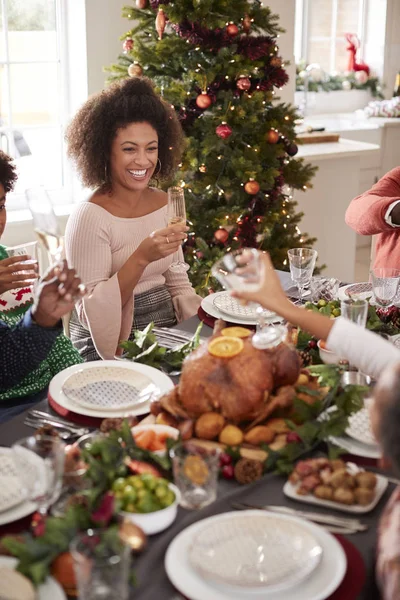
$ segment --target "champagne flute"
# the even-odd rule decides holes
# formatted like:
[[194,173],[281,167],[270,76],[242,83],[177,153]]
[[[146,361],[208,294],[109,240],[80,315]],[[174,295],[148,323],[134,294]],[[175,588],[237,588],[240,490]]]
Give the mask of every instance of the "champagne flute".
[[318,254],[315,250],[307,248],[295,248],[289,250],[288,253],[289,262],[292,281],[297,285],[299,294],[300,303],[302,303],[304,288],[310,283]]
[[32,215],[35,232],[39,240],[47,252],[51,263],[59,262],[63,258],[64,244],[64,239],[60,231],[56,215],[55,215],[52,203],[46,190],[41,186],[36,188],[31,188],[26,190],[26,195],[29,208]]
[[[168,190],[168,226],[179,224],[186,225],[186,211],[184,193],[183,187],[170,187]],[[176,272],[189,269],[189,265],[183,261],[179,259],[179,252],[174,253],[174,260],[169,267],[171,271]]]

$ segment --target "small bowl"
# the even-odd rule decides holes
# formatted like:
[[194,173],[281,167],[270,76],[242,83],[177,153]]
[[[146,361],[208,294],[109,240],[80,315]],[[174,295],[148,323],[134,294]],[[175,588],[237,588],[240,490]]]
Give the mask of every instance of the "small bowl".
[[[181,432],[176,428],[167,425],[159,424],[142,424],[144,425],[139,424],[131,428],[132,434],[142,431],[151,430],[157,433],[164,433],[168,435],[171,439],[177,440]],[[155,455],[162,456],[166,455],[164,450],[159,450],[153,452]]]
[[326,348],[325,348],[321,345],[322,341],[323,340],[319,340],[317,343],[321,360],[326,364],[337,364],[343,359],[337,355],[332,351]]
[[341,381],[341,385],[344,387],[348,385],[354,385],[363,386],[367,387],[371,385],[372,381],[371,377],[362,373],[358,371],[348,371],[342,374]]
[[148,535],[152,535],[165,530],[176,520],[177,510],[181,497],[179,489],[173,484],[169,484],[169,488],[175,493],[175,501],[169,506],[163,509],[149,513],[132,513],[124,511],[120,511],[119,515],[125,519],[137,525]]

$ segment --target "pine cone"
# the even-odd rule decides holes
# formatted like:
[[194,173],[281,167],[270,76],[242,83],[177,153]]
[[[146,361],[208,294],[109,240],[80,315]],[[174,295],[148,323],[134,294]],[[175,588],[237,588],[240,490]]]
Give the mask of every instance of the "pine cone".
[[58,438],[59,436],[57,431],[53,426],[48,424],[44,424],[35,431],[34,435],[37,437],[43,436],[48,437],[54,437]]
[[88,508],[89,504],[89,500],[87,496],[78,494],[77,494],[70,496],[70,497],[67,502],[67,508],[74,506],[83,506],[84,508]]
[[241,484],[246,484],[251,483],[258,480],[262,477],[263,471],[263,464],[261,461],[244,458],[241,458],[236,464],[234,470],[235,479]]
[[304,351],[298,351],[299,356],[302,362],[302,366],[305,367],[309,366],[312,362],[312,358],[310,353],[306,350],[302,350]]

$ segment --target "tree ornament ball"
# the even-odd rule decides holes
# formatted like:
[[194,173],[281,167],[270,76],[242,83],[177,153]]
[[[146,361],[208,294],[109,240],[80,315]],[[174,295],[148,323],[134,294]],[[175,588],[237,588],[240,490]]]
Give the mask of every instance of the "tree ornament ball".
[[260,186],[258,182],[253,179],[251,179],[245,184],[244,188],[246,192],[247,193],[251,195],[255,195],[259,192],[260,188]]
[[128,73],[130,77],[141,77],[143,73],[143,70],[140,64],[136,63],[134,63],[130,65],[128,69]]
[[205,164],[201,164],[199,167],[199,171],[202,173],[206,173],[207,172],[207,168]]
[[241,76],[237,81],[236,85],[239,90],[243,91],[247,91],[249,90],[251,86],[251,82],[249,78],[244,76]]
[[279,132],[273,129],[272,129],[267,132],[266,137],[267,142],[271,144],[276,144],[279,140],[280,135]]
[[286,150],[287,154],[292,157],[296,155],[298,151],[298,146],[293,142],[292,142],[287,145]]
[[159,39],[162,39],[166,24],[166,16],[164,10],[161,8],[159,8],[155,22],[156,30],[159,36]]
[[246,14],[243,19],[242,28],[243,26],[243,31],[247,34],[249,33],[251,28],[252,22],[250,17]]
[[226,30],[228,35],[232,37],[234,37],[239,34],[239,29],[237,25],[233,23],[231,23],[227,26]]
[[147,0],[136,0],[136,2],[137,8],[142,9],[146,8],[147,4]]
[[271,58],[270,65],[273,67],[277,67],[277,68],[282,66],[282,60],[279,56],[275,56]]
[[229,236],[229,232],[225,229],[224,228],[220,228],[215,231],[214,236],[217,241],[224,244],[225,243],[227,242]]
[[350,91],[351,89],[351,85],[350,81],[346,80],[345,79],[342,83],[342,89],[345,91]]
[[123,49],[124,53],[126,53],[132,50],[134,45],[132,38],[128,38],[124,41],[123,45]]
[[229,138],[232,133],[232,129],[231,128],[227,123],[223,122],[223,123],[219,125],[216,129],[216,133],[219,138],[225,139]]
[[196,99],[196,104],[200,109],[204,110],[210,107],[212,103],[212,99],[211,98],[206,92],[202,92]]

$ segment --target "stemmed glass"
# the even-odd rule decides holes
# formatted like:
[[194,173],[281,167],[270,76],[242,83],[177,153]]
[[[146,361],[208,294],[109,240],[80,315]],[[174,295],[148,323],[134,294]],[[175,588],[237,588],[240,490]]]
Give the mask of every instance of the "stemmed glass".
[[393,303],[397,294],[400,280],[400,270],[392,268],[375,268],[370,271],[371,280],[375,301],[384,311],[386,313],[388,309]]
[[[179,224],[186,225],[186,212],[184,192],[183,188],[179,187],[170,187],[168,190],[168,226]],[[178,252],[174,254],[175,260],[170,266],[170,270],[177,272],[183,270],[187,271],[189,269],[189,265],[179,259],[179,254]]]
[[[264,268],[260,258],[262,253],[253,248],[244,248],[227,254],[214,264],[211,271],[213,276],[227,289],[231,289],[252,292],[258,291],[262,285],[264,278]],[[249,303],[249,306],[256,307],[257,319],[257,330],[252,339],[253,346],[259,349],[264,349],[276,346],[280,344],[286,336],[287,332],[285,327],[279,326],[275,326],[271,321],[271,313],[265,310],[257,303]]]
[[17,466],[21,485],[25,489],[27,497],[38,506],[37,510],[44,516],[47,512],[49,506],[57,500],[61,492],[64,469],[65,451],[65,444],[57,437],[37,435],[22,439],[14,443],[12,447],[14,459]]
[[315,250],[307,248],[296,248],[288,250],[288,254],[292,281],[298,286],[300,304],[302,300],[305,287],[310,284],[318,254]]
[[31,188],[26,190],[26,195],[29,208],[33,218],[34,230],[39,240],[46,250],[50,258],[52,263],[60,261],[63,255],[64,245],[64,239],[60,231],[56,215],[55,215],[52,203],[46,190],[41,186],[36,188]]

